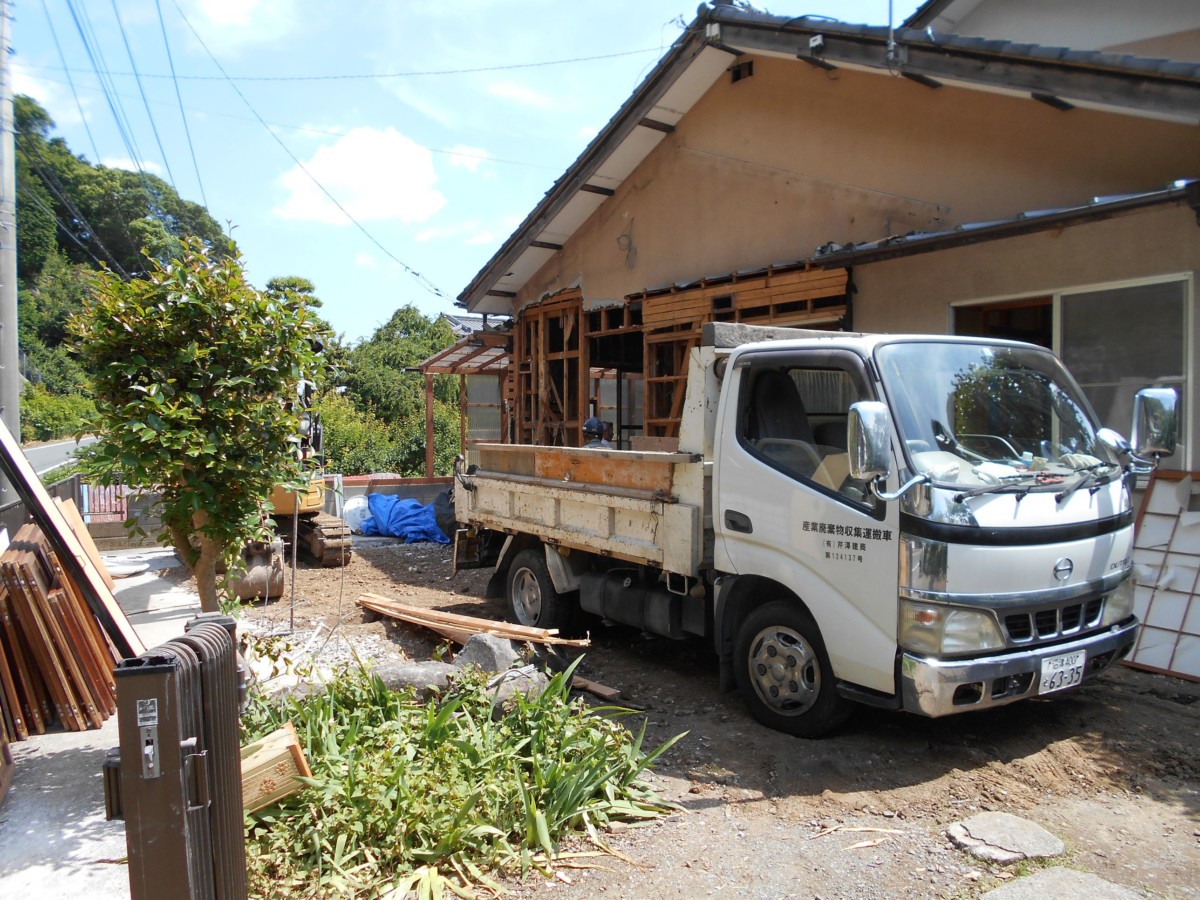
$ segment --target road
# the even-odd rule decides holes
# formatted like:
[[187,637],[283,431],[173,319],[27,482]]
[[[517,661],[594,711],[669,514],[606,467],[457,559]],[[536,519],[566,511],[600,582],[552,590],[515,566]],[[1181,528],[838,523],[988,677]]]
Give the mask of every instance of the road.
[[96,438],[92,436],[82,438],[79,442],[68,440],[24,448],[24,453],[37,474],[42,474],[68,462],[74,457],[77,447],[86,446],[95,442]]

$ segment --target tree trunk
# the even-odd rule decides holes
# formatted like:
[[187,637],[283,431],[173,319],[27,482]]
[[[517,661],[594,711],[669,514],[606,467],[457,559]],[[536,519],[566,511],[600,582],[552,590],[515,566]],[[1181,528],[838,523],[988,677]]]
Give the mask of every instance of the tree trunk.
[[219,600],[217,590],[217,568],[222,558],[222,547],[204,534],[203,527],[207,520],[207,513],[202,511],[193,514],[193,523],[199,551],[192,567],[193,574],[196,579],[202,612],[219,612]]

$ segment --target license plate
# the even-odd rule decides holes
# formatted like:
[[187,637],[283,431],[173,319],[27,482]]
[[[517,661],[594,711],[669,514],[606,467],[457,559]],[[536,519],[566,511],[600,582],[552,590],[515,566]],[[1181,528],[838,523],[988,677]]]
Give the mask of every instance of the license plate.
[[1085,650],[1079,650],[1074,652],[1046,658],[1041,661],[1039,694],[1045,694],[1072,687],[1082,683],[1086,656]]

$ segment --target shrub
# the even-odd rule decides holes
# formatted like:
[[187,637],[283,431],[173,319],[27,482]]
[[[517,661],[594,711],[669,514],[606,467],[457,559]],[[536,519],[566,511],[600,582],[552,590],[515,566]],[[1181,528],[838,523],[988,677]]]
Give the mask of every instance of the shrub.
[[22,393],[20,414],[21,418],[21,440],[25,442],[63,439],[86,433],[91,427],[97,411],[94,402],[89,398],[78,395],[61,395],[51,393],[39,385],[27,385]]

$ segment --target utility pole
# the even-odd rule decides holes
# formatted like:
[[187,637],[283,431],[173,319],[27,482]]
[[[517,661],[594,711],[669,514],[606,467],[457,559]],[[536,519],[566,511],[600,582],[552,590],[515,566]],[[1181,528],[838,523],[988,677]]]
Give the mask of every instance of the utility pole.
[[[16,440],[20,441],[20,418],[21,370],[19,362],[18,329],[16,196],[15,152],[12,81],[9,63],[10,37],[10,5],[8,0],[0,0],[0,417]],[[7,483],[0,482],[0,507],[17,500]]]

